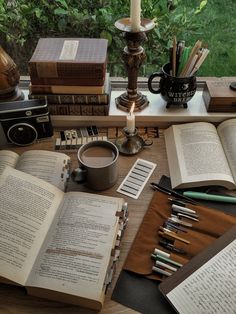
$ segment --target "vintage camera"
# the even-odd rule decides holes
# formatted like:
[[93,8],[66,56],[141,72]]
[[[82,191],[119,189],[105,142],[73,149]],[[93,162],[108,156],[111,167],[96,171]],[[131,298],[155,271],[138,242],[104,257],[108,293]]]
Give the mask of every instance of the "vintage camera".
[[0,145],[4,145],[8,143],[12,143],[20,146],[24,146],[29,145],[40,139],[52,136],[53,134],[53,129],[50,118],[47,105],[44,100],[21,100],[23,101],[5,102],[0,104]]

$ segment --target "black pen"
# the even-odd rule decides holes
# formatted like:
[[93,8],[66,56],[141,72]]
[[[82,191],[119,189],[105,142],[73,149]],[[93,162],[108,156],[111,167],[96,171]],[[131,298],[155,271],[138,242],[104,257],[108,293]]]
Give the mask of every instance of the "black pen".
[[175,247],[175,246],[167,241],[163,240],[160,240],[159,243],[161,246],[169,250],[170,251],[181,254],[186,254],[186,251],[184,249]]
[[169,189],[153,182],[151,183],[150,183],[152,187],[169,195],[171,195],[185,200],[189,203],[193,204],[197,204],[197,202],[186,196],[182,195],[182,194],[175,191],[171,189]]

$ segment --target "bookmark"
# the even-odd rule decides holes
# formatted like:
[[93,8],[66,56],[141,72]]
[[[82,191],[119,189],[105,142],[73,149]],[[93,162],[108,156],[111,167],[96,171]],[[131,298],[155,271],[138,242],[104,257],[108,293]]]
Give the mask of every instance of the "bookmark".
[[142,159],[137,159],[136,161],[127,175],[117,190],[117,192],[121,193],[135,199],[137,199],[142,191],[144,187],[154,170],[156,166],[156,164]]

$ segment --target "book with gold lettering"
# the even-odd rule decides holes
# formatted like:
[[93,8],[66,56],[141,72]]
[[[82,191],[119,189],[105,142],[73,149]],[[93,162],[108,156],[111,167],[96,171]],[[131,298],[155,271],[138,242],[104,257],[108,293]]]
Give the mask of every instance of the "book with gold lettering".
[[81,192],[69,192],[65,193],[53,185],[33,176],[10,167],[6,166],[0,176],[0,222],[1,228],[0,281],[9,284],[16,284],[25,287],[28,294],[62,302],[74,304],[97,310],[101,310],[104,300],[106,290],[111,280],[112,274],[112,266],[118,257],[116,250],[118,237],[120,234],[121,226],[125,220],[126,214],[126,206],[122,198],[113,197]]

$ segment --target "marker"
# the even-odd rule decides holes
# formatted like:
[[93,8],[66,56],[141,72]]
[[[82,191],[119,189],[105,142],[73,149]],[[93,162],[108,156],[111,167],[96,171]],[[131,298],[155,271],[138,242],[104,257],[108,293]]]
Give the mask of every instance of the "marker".
[[232,203],[236,203],[236,197],[230,196],[226,196],[211,194],[199,192],[189,191],[187,191],[183,193],[185,196],[192,197],[192,198],[205,200],[221,202]]
[[168,258],[170,257],[170,254],[163,251],[159,249],[155,248],[154,250],[154,254],[157,255],[161,255]]

